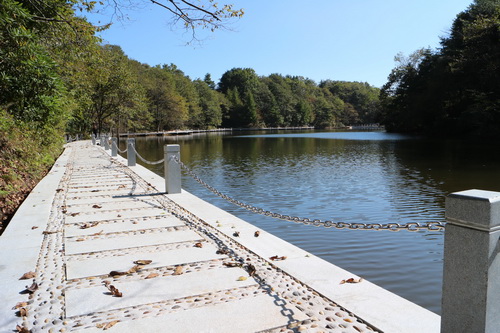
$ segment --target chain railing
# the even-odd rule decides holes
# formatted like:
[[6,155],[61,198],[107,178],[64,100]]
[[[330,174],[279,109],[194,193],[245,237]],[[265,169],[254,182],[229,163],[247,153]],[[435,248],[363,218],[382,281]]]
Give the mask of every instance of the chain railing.
[[155,165],[160,164],[165,162],[165,160],[164,158],[160,160],[152,162],[153,161],[149,161],[142,157],[137,151],[134,145],[132,145],[132,147],[137,157],[142,161],[147,164],[151,165]]
[[116,142],[114,141],[112,141],[112,146],[114,146],[120,154],[123,154],[127,152],[127,149],[121,150],[119,148]]
[[421,223],[417,222],[401,223],[388,223],[384,224],[378,223],[361,223],[337,222],[329,220],[324,221],[319,219],[313,219],[287,215],[277,213],[247,204],[233,198],[219,191],[204,181],[195,173],[181,161],[177,158],[174,159],[188,175],[189,175],[200,184],[215,194],[231,203],[254,213],[287,221],[320,227],[342,229],[365,230],[382,230],[397,231],[401,230],[416,231],[425,230],[436,231],[443,230],[446,224],[442,222],[425,222]]

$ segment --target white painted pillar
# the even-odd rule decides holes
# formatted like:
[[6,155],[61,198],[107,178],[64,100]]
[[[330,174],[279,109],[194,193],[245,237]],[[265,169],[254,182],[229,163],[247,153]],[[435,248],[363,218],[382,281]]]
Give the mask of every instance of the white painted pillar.
[[441,329],[441,333],[480,333],[495,333],[500,331],[500,211],[500,192],[477,190],[467,190],[449,195],[446,200],[446,212],[447,224],[445,228],[443,289]]
[[165,185],[166,193],[168,194],[181,193],[181,168],[179,164],[175,159],[176,157],[180,162],[180,147],[177,143],[172,145],[164,145],[164,167]]

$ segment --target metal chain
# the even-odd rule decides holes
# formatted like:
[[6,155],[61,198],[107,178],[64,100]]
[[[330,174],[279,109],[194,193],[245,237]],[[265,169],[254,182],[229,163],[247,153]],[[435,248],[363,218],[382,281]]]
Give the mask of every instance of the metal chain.
[[134,145],[132,145],[133,149],[135,152],[137,157],[145,163],[151,165],[155,165],[159,164],[164,163],[165,159],[164,158],[158,161],[152,162],[145,159],[138,153]]
[[388,223],[384,224],[378,223],[360,223],[336,222],[329,220],[323,221],[319,219],[312,219],[293,216],[276,213],[241,202],[222,193],[205,182],[176,157],[172,158],[192,177],[199,183],[215,194],[231,203],[243,208],[254,213],[287,221],[328,228],[365,230],[382,230],[397,231],[401,230],[416,231],[423,230],[438,231],[444,229],[446,223],[440,222],[430,222],[420,223],[416,222],[404,223]]
[[127,152],[127,151],[126,149],[122,150],[121,151],[115,141],[112,141],[112,145],[114,145],[119,153],[123,154]]

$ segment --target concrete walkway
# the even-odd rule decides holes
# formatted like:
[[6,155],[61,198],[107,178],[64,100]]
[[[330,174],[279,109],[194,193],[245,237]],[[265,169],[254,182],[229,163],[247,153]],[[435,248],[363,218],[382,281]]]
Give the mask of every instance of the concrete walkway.
[[[163,195],[164,180],[140,166],[127,168],[122,157],[112,158],[102,148],[86,142],[76,142],[69,145],[50,173],[34,190],[0,238],[0,275],[3,285],[0,291],[0,332],[22,331],[41,332],[99,331],[126,332],[439,332],[439,316],[370,283],[326,262],[187,193]],[[341,283],[342,279],[359,283]],[[18,279],[26,273],[25,279]]]

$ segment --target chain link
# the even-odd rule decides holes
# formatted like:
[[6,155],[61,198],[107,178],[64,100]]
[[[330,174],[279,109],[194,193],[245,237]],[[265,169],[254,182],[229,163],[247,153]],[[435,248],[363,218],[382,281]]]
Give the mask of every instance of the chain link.
[[164,158],[158,161],[152,162],[147,160],[140,155],[137,151],[134,145],[132,145],[133,149],[135,152],[137,157],[142,161],[147,164],[151,165],[155,165],[159,164],[164,163],[165,159]]
[[439,231],[444,229],[446,223],[440,222],[429,222],[419,223],[415,222],[405,223],[388,223],[384,224],[376,223],[362,223],[336,222],[329,220],[324,221],[319,219],[312,219],[293,216],[276,213],[244,203],[229,196],[219,191],[205,182],[182,162],[176,157],[172,157],[193,179],[218,196],[238,206],[254,213],[282,220],[320,227],[341,229],[362,230],[381,230],[398,231],[402,230],[413,231],[427,230],[434,231]]
[[126,149],[122,150],[120,150],[116,142],[114,141],[112,141],[112,145],[116,147],[117,151],[121,154],[123,154],[127,152],[127,150]]

